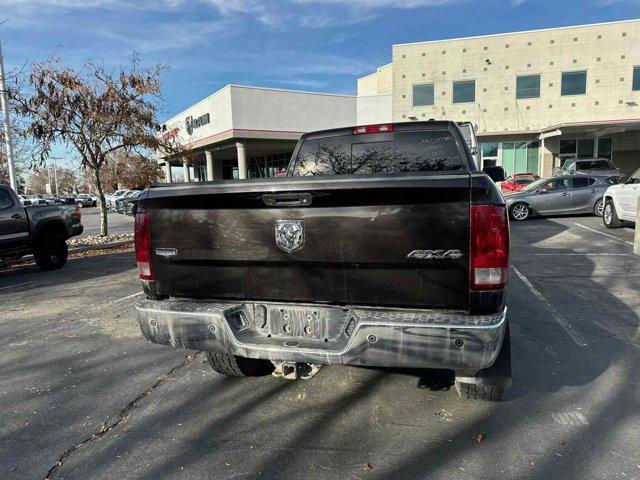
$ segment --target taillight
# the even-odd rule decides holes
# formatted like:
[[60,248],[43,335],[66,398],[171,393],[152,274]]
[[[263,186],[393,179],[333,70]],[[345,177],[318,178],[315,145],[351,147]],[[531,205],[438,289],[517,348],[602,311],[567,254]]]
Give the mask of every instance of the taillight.
[[148,213],[138,213],[135,218],[135,224],[134,237],[136,261],[138,266],[140,279],[147,280],[154,280],[153,269],[151,259],[150,224],[150,218]]
[[479,205],[472,205],[470,213],[471,218],[470,239],[470,286],[472,290],[492,290],[504,288],[507,284],[509,261],[509,228],[507,212],[505,206]]
[[393,124],[377,124],[379,125],[374,125],[360,126],[353,129],[353,135],[367,134],[376,133],[380,133],[393,132],[394,128]]

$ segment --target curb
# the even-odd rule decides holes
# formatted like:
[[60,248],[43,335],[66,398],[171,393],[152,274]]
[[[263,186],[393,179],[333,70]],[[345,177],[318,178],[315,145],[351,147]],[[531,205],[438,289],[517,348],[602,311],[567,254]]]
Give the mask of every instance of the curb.
[[[74,247],[69,247],[68,251],[70,255],[72,253],[77,253],[94,250],[113,249],[135,243],[133,239],[130,240],[127,240],[99,245],[89,245]],[[0,268],[4,268],[11,265],[15,264],[19,264],[24,261],[29,262],[33,262],[33,255],[29,254],[24,256],[19,259],[14,259],[6,261],[0,261]]]
[[88,245],[83,245],[75,247],[69,247],[69,253],[77,253],[86,251],[97,250],[101,250],[122,247],[130,244],[133,245],[134,241],[133,239],[114,242],[104,244]]

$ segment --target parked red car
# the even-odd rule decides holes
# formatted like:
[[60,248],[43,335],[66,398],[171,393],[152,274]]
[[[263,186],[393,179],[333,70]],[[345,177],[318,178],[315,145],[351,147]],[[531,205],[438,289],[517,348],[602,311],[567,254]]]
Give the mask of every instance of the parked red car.
[[539,176],[531,173],[522,173],[520,174],[514,174],[510,176],[505,180],[501,184],[501,188],[502,192],[517,192],[522,190],[529,184],[541,178]]

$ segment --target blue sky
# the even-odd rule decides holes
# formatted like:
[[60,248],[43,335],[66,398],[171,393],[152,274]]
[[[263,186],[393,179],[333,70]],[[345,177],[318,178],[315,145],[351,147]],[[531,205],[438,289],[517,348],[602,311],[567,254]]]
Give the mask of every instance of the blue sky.
[[80,65],[89,57],[108,65],[117,65],[135,51],[148,63],[160,62],[171,68],[165,75],[163,118],[169,117],[229,83],[355,94],[356,79],[391,60],[391,44],[626,19],[640,17],[640,0],[242,0],[0,0],[0,19],[8,19],[0,28],[7,63],[14,68],[34,60],[43,60],[55,53],[66,63]]

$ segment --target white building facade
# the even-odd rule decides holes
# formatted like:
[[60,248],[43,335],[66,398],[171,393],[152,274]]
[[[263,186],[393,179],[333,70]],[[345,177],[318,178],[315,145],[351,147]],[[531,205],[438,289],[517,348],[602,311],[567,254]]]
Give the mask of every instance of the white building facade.
[[437,119],[472,122],[477,129],[482,165],[502,165],[508,173],[531,172],[547,177],[568,158],[609,157],[627,175],[640,168],[640,19],[600,24],[396,45],[392,46],[392,62],[357,80],[357,96],[303,92],[229,85],[168,121],[163,126],[163,135],[172,136],[191,150],[191,159],[183,165],[169,159],[159,159],[165,168],[168,181],[269,177],[285,168],[298,139],[305,132],[349,126]]
[[228,85],[180,114],[166,121],[162,127],[162,135],[172,138],[190,150],[190,158],[184,161],[168,158],[160,158],[158,162],[164,166],[166,181],[195,181],[273,177],[279,171],[286,168],[296,143],[304,132],[356,125],[358,121],[358,111],[362,111],[361,118],[370,123],[389,120],[391,116],[391,96],[374,96],[370,98],[342,95]]
[[358,80],[358,95],[393,95],[392,118],[397,122],[435,118],[471,122],[476,126],[484,165],[502,164],[508,172],[533,172],[547,177],[568,158],[607,157],[629,175],[640,166],[640,19],[599,24],[395,45],[391,48],[393,62]]

